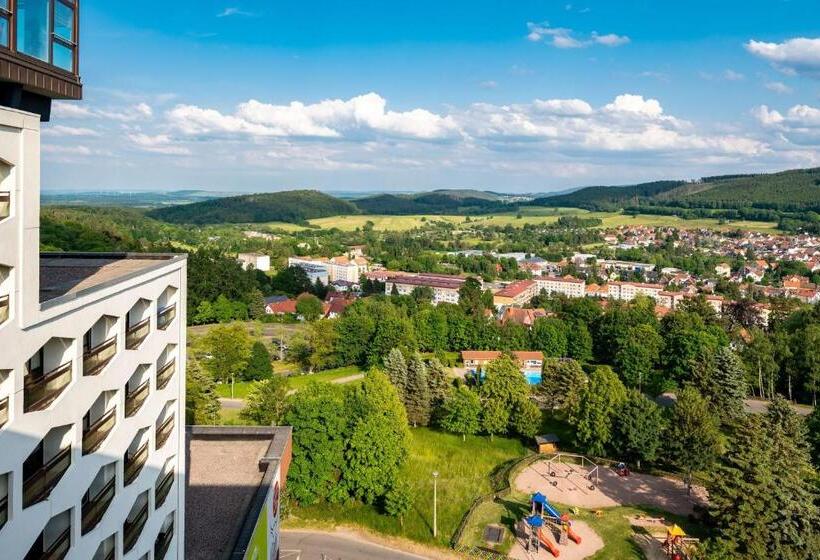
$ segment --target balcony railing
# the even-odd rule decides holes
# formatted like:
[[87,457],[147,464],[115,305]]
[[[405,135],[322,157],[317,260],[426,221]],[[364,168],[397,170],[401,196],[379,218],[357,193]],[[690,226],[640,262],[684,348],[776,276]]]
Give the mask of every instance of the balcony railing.
[[149,391],[150,382],[146,379],[142,384],[132,391],[126,394],[125,399],[125,416],[130,417],[137,413],[147,398]]
[[7,218],[10,214],[10,192],[0,192],[0,220]]
[[99,448],[115,426],[116,422],[116,407],[113,407],[107,411],[96,421],[85,429],[83,433],[82,451],[84,455],[92,452]]
[[169,438],[173,431],[174,427],[174,416],[171,415],[157,427],[156,434],[156,450],[162,448]]
[[175,359],[172,359],[171,361],[164,365],[162,367],[157,373],[157,386],[158,390],[164,389],[168,384],[173,376],[175,372]]
[[60,394],[71,381],[72,373],[72,363],[68,362],[59,366],[45,375],[40,376],[28,375],[25,380],[24,385],[24,411],[28,412],[42,410],[48,407]]
[[102,559],[103,560],[115,560],[116,550],[115,548],[111,548]]
[[8,496],[4,496],[6,497],[0,498],[0,528],[1,530],[8,520],[9,510]]
[[10,313],[10,295],[0,296],[0,324],[1,324],[8,320]]
[[82,504],[82,534],[84,535],[89,532],[97,526],[106,512],[115,495],[116,489],[116,478],[112,477],[95,496]]
[[117,337],[113,336],[85,353],[83,359],[83,375],[89,376],[98,374],[116,354],[117,350]]
[[147,441],[131,455],[127,451],[124,460],[124,485],[128,485],[134,481],[141,471],[147,461],[148,453],[148,443]]
[[0,428],[7,423],[9,418],[9,397],[4,397],[6,398],[0,399]]
[[34,548],[26,555],[24,560],[61,560],[66,557],[71,547],[71,527],[67,527],[46,549],[40,548]]
[[146,318],[133,325],[126,330],[126,349],[136,349],[143,342],[150,332],[150,317],[146,317]]
[[174,471],[173,469],[161,477],[155,488],[155,509],[161,507],[169,494],[169,493],[174,481]]
[[170,546],[174,533],[174,523],[172,521],[167,528],[161,531],[157,536],[154,547],[154,560],[164,560],[166,554]]
[[170,324],[176,316],[176,304],[171,304],[158,311],[157,322],[157,328],[160,330],[165,330]]
[[145,503],[134,518],[130,520],[126,519],[123,525],[123,552],[126,553],[132,549],[136,543],[145,525],[148,515],[148,502],[147,499]]
[[27,478],[23,481],[23,506],[28,507],[37,503],[45,499],[59,482],[62,477],[71,465],[71,445],[60,451],[44,465],[39,468]]

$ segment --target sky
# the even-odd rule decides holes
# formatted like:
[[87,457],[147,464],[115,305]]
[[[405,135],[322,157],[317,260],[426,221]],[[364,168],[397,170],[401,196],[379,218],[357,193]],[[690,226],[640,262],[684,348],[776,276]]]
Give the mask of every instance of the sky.
[[820,166],[820,8],[815,0],[742,0],[659,2],[655,0],[506,0],[434,1],[144,0],[140,2],[84,2],[81,9],[80,70],[85,88],[83,101],[56,102],[42,135],[43,190],[170,190],[194,188],[223,191],[262,192],[289,189],[404,191],[440,188],[478,188],[506,192],[546,192],[584,185],[617,184]]

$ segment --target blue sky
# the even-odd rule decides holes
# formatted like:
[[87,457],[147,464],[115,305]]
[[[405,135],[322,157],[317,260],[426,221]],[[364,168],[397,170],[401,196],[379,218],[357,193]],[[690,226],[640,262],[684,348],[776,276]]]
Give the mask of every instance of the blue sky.
[[44,126],[43,188],[48,189],[197,189],[263,191],[310,187],[325,190],[408,190],[466,187],[537,193],[576,185],[608,184],[820,165],[820,8],[810,0],[775,0],[668,3],[653,1],[426,1],[402,2],[145,0],[141,2],[84,2],[81,17],[81,72],[85,86],[85,100],[55,104],[52,122]]

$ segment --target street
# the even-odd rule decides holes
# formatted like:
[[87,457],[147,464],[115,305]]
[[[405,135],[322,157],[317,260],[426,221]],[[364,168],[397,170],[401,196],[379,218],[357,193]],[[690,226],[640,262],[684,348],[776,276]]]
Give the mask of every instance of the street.
[[297,531],[281,531],[280,560],[419,560],[425,557],[403,552],[343,535]]

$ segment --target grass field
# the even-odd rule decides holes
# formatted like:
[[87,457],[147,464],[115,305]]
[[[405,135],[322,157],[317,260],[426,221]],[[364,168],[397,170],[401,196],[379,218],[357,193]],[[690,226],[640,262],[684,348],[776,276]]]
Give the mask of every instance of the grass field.
[[[343,378],[359,374],[364,373],[358,366],[348,366],[324,371],[308,375],[294,375],[288,376],[287,381],[290,388],[294,390],[298,390],[305,387],[309,383],[314,381],[327,382],[331,382]],[[253,384],[252,382],[243,382],[239,381],[234,384],[234,398],[245,399]],[[231,389],[230,384],[217,384],[216,389],[217,396],[223,398],[231,398]]]
[[[675,216],[648,215],[642,214],[634,216],[613,212],[590,212],[581,209],[567,208],[523,208],[520,219],[516,214],[505,214],[470,216],[470,221],[475,224],[501,226],[513,225],[518,227],[528,224],[547,224],[556,222],[560,216],[577,215],[600,218],[606,228],[628,225],[643,225],[651,227],[672,226],[685,229],[708,228],[724,230],[739,229],[768,232],[777,232],[776,223],[749,221],[739,221],[722,224],[716,219],[702,219],[684,220]],[[350,231],[363,227],[368,221],[373,222],[375,230],[404,231],[425,226],[437,221],[459,225],[466,222],[467,217],[458,215],[417,215],[401,216],[379,215],[358,215],[356,216],[339,216],[310,220],[311,224],[324,228],[337,228],[344,231]]]
[[[377,507],[360,504],[321,504],[305,507],[293,507],[294,524],[306,524],[319,527],[338,524],[361,525],[381,533],[406,537],[421,542],[446,546],[461,520],[475,498],[491,491],[489,474],[500,465],[523,456],[527,451],[518,440],[497,437],[492,441],[485,437],[468,437],[464,443],[459,436],[441,433],[425,428],[412,429],[409,459],[403,470],[403,474],[413,487],[414,497],[413,507],[401,526],[398,519],[382,515]],[[438,471],[438,539],[432,537],[432,471]]]
[[[250,335],[254,338],[261,338],[265,343],[269,345],[273,342],[282,339],[286,342],[290,340],[294,335],[304,332],[308,327],[308,323],[263,323],[259,321],[243,321]],[[188,326],[188,336],[196,338],[204,335],[218,324]]]

